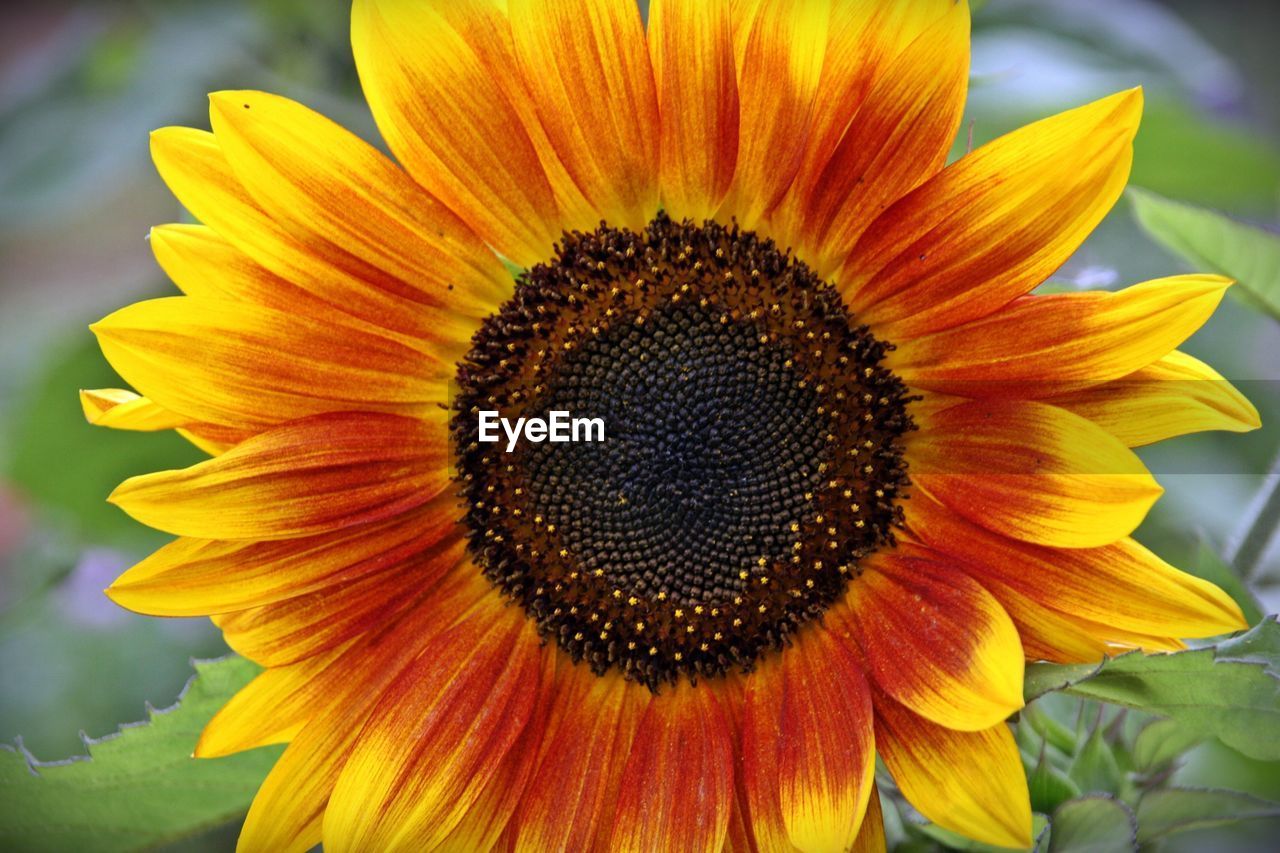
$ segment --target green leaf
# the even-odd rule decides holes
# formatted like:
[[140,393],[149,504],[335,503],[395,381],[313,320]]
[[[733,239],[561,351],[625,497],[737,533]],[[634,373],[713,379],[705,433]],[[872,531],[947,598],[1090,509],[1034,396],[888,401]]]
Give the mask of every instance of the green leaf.
[[1182,788],[1170,788],[1153,791],[1144,796],[1137,808],[1138,840],[1144,845],[1178,833],[1252,819],[1280,817],[1280,804],[1235,791]]
[[1122,779],[1122,773],[1110,746],[1103,736],[1103,728],[1100,721],[1076,756],[1070,768],[1069,775],[1082,792],[1108,792],[1116,790]]
[[1129,194],[1138,222],[1151,237],[1201,270],[1216,272],[1234,279],[1253,305],[1280,320],[1280,237],[1233,221],[1217,213],[1167,199],[1149,192],[1131,187]]
[[1065,773],[1055,767],[1042,755],[1035,768],[1028,778],[1030,800],[1034,811],[1039,812],[1050,813],[1063,803],[1079,796],[1082,792],[1075,782]]
[[1138,735],[1134,742],[1133,753],[1135,768],[1142,773],[1151,773],[1162,769],[1202,741],[1204,737],[1197,732],[1182,726],[1172,719],[1156,719],[1147,724]]
[[178,840],[241,817],[279,753],[279,748],[265,748],[220,759],[196,759],[190,756],[200,732],[212,715],[260,670],[256,665],[235,656],[215,661],[195,663],[196,672],[173,707],[151,712],[149,721],[123,726],[117,733],[98,740],[86,740],[89,755],[52,763],[38,762],[22,749],[0,748],[0,849],[32,851],[134,851]]
[[1027,669],[1024,687],[1028,701],[1053,690],[1062,690],[1076,696],[1116,704],[1173,719],[1188,732],[1205,737],[1213,736],[1245,755],[1263,760],[1280,760],[1280,627],[1273,616],[1245,633],[1212,647],[1169,654],[1144,655],[1136,651],[1092,665],[1031,664]]
[[1024,707],[1020,718],[1049,744],[1068,756],[1074,754],[1076,747],[1076,733],[1061,723],[1045,710],[1042,702]]
[[1071,800],[1063,804],[1054,812],[1051,823],[1049,850],[1053,853],[1130,853],[1137,849],[1136,840],[1137,828],[1133,814],[1124,804],[1107,795],[1094,795]]

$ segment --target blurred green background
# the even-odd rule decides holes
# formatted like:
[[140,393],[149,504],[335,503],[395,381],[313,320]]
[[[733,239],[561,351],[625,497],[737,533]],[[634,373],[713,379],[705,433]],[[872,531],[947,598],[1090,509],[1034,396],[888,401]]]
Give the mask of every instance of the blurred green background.
[[[149,166],[147,132],[172,123],[208,127],[204,93],[221,88],[258,88],[284,93],[318,109],[372,140],[377,136],[361,98],[348,47],[346,0],[206,0],[202,2],[134,2],[50,2],[0,5],[0,742],[18,737],[37,758],[53,759],[81,751],[79,731],[97,737],[144,715],[144,702],[169,705],[191,673],[187,658],[216,656],[226,649],[206,621],[147,619],[118,610],[100,594],[112,577],[164,540],[103,502],[115,483],[134,474],[192,463],[199,454],[173,436],[92,430],[81,418],[75,389],[119,386],[85,326],[119,306],[170,291],[145,245],[148,227],[185,216]],[[991,0],[975,10],[973,76],[969,116],[975,145],[1036,118],[1134,84],[1146,86],[1147,108],[1131,183],[1167,196],[1212,207],[1274,232],[1280,207],[1280,3],[1173,0]],[[1193,571],[1211,572],[1214,554],[1228,559],[1280,442],[1280,326],[1230,299],[1186,349],[1237,381],[1262,410],[1265,428],[1251,435],[1192,436],[1143,452],[1169,492],[1140,532],[1140,538],[1166,558]],[[1185,265],[1143,236],[1125,200],[1054,280],[1054,287],[1113,287],[1186,270]],[[1280,770],[1208,745],[1178,772],[1186,784],[1226,785],[1280,800]],[[1280,609],[1280,562],[1274,546],[1250,582],[1266,613]],[[1280,825],[1257,823],[1226,838],[1235,846],[1266,846]],[[1208,836],[1192,833],[1177,841],[1182,849],[1198,849]]]

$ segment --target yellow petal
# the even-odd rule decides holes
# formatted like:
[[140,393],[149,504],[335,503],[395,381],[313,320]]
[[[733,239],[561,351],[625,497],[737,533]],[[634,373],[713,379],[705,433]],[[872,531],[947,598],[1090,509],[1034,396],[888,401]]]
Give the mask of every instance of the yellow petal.
[[[1069,616],[1086,619],[1115,631],[1165,637],[1207,637],[1245,627],[1239,607],[1218,586],[1174,568],[1134,540],[1126,538],[1099,548],[1049,548],[1008,538],[965,519],[927,495],[915,494],[907,507],[907,523],[915,537],[929,547],[962,560],[968,571],[1000,596],[1000,587],[1008,587],[1044,608]],[[1106,639],[1119,639],[1119,635],[1099,634]]]
[[[326,681],[326,671],[345,650],[343,646],[328,652],[305,659],[291,665],[266,669],[235,694],[204,727],[194,751],[196,758],[216,758],[271,744],[286,743],[293,739],[312,716],[318,715],[319,709],[315,686]],[[300,695],[312,700],[305,704],[297,701]]]
[[343,254],[343,266],[358,271],[371,288],[386,291],[422,309],[446,308],[482,318],[511,294],[511,279],[497,258],[455,214],[415,185],[410,178],[374,148],[323,116],[289,99],[254,91],[225,91],[210,95],[210,117],[214,134],[230,166],[250,195],[278,222],[302,237],[308,245],[325,247],[332,255]]
[[354,316],[366,322],[409,337],[437,342],[468,341],[476,323],[451,311],[424,311],[420,302],[371,285],[378,274],[327,243],[287,231],[261,208],[232,172],[221,147],[211,133],[172,126],[151,134],[151,153],[157,169],[172,192],[194,216],[259,265],[322,302],[330,315]]
[[425,352],[343,323],[335,316],[326,321],[243,303],[191,297],[172,297],[138,303],[120,310],[91,327],[107,359],[122,377],[158,404],[188,419],[233,427],[263,426],[323,412],[355,409],[420,414],[446,399],[451,367]]
[[1215,370],[1191,356],[1175,351],[1156,362],[1114,382],[1054,398],[1049,402],[1089,419],[1131,447],[1143,446],[1188,433],[1217,430],[1244,432],[1258,429],[1262,424],[1256,407]]
[[123,389],[81,390],[80,398],[85,417],[91,424],[108,428],[133,431],[157,431],[173,429],[180,435],[205,452],[216,456],[249,437],[249,431],[199,422],[166,409],[147,398]]
[[985,318],[930,335],[902,340],[887,362],[910,386],[957,395],[992,397],[1043,398],[1122,378],[1166,356],[1204,324],[1216,309],[1231,281],[1218,276],[1187,275],[1151,281],[1116,292],[1068,293],[1026,297]]
[[379,523],[347,528],[309,538],[278,541],[224,541],[183,538],[171,542],[125,572],[105,592],[116,603],[135,612],[159,616],[196,616],[243,610],[309,594],[380,571],[412,557],[438,542],[457,523],[458,509],[452,495],[444,496],[420,508]]
[[1115,438],[1084,418],[1042,403],[994,400],[961,404],[919,418],[920,431],[911,435],[906,453],[915,486],[970,521],[1003,535],[1026,541],[1063,548],[1085,548],[1106,545],[1131,534],[1163,491],[1136,455]]
[[135,431],[158,431],[172,429],[189,424],[191,421],[161,407],[152,401],[133,392],[120,389],[80,390],[80,399],[86,420],[91,424],[110,428]]
[[488,40],[473,37],[478,33],[505,30],[507,25],[496,5],[484,2],[452,2],[414,5],[396,0],[357,0],[352,9],[352,45],[364,92],[387,145],[416,181],[456,212],[498,252],[524,268],[547,259],[561,230],[556,200],[533,143],[504,86],[504,69],[492,66]]
[[849,853],[886,853],[886,842],[882,810],[877,787],[873,782],[866,812]]
[[955,731],[930,722],[889,699],[876,702],[876,742],[879,753],[904,796],[929,820],[975,840],[1003,847],[1026,849],[1031,846],[1032,817],[1027,783],[1017,745],[1007,725],[1002,722],[982,731],[968,732]]
[[837,278],[841,290],[866,322],[885,338],[895,341],[972,321],[989,314],[1040,284],[1073,253],[1116,201],[1127,179],[1142,102],[1140,90],[1130,90],[1021,128],[965,156],[888,208],[864,233]]

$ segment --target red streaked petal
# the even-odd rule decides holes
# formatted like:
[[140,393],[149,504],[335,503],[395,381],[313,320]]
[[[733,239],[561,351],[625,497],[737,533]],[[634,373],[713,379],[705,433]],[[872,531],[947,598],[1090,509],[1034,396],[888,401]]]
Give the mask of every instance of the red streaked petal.
[[795,176],[804,153],[803,140],[809,130],[828,40],[830,17],[830,0],[757,0],[738,18],[736,39],[743,47],[737,68],[740,119],[737,167],[729,192],[717,215],[723,222],[734,216],[744,228],[755,228],[765,214],[781,200]]
[[312,680],[307,689],[283,698],[285,705],[275,711],[283,719],[308,721],[273,768],[254,799],[242,829],[237,849],[243,853],[262,851],[285,851],[301,853],[321,843],[322,818],[335,782],[361,736],[366,719],[387,688],[419,653],[460,617],[487,601],[500,610],[501,604],[488,584],[473,572],[459,575],[458,595],[442,595],[394,625],[379,637],[355,646],[320,678]]
[[533,714],[541,678],[541,655],[533,626],[519,609],[504,606],[494,598],[478,607],[433,641],[381,697],[334,787],[324,818],[324,842],[327,850],[429,849],[444,840],[456,829],[495,775]]
[[992,400],[963,404],[925,414],[917,420],[921,430],[908,438],[907,456],[913,481],[917,487],[969,520],[1007,536],[1056,547],[1083,548],[1105,545],[1131,534],[1163,491],[1137,456],[1111,435],[1084,418],[1043,403]]
[[1016,628],[997,600],[973,579],[926,550],[902,543],[893,551],[872,556],[863,574],[851,584],[847,606],[832,607],[826,618],[856,641],[866,657],[870,678],[889,695],[925,718],[957,730],[985,729],[1022,708],[1023,651]]
[[847,646],[829,630],[813,628],[802,631],[791,648],[765,661],[745,679],[745,706],[742,723],[743,772],[752,817],[763,820],[776,810],[791,844],[803,851],[844,851],[852,845],[865,811],[874,773],[874,747],[871,700],[858,660]]
[[242,611],[219,614],[213,617],[229,646],[243,656],[267,666],[286,665],[344,644],[361,635],[375,631],[381,625],[398,618],[428,597],[443,576],[465,560],[465,543],[459,534],[383,570],[312,592]]
[[677,222],[689,218],[699,221],[711,218],[723,199],[736,170],[738,148],[739,108],[729,0],[655,0],[650,4],[648,34],[661,120],[661,190],[664,207]]
[[642,228],[658,210],[659,119],[653,76],[639,8],[632,0],[507,0],[515,47],[515,54],[542,125],[561,161],[601,218],[618,227]]
[[1133,540],[1125,538],[1102,547],[1082,549],[1056,549],[1010,539],[970,523],[926,495],[914,495],[907,507],[907,523],[912,532],[931,549],[957,557],[984,585],[989,578],[1060,614],[1088,619],[1114,630],[1159,636],[1196,637],[1212,636],[1245,627],[1239,607],[1217,586],[1176,569]]
[[1041,283],[1073,253],[1116,201],[1127,179],[1142,102],[1140,90],[1130,90],[1021,128],[965,156],[891,206],[865,231],[837,279],[844,295],[881,337],[894,340],[954,326],[988,315]]
[[[963,112],[969,65],[969,9],[963,1],[941,13],[934,4],[885,4],[897,9],[911,5],[918,15],[929,8],[940,18],[902,49],[869,92],[837,146],[823,153],[825,164],[799,176],[790,191],[797,223],[791,230],[799,255],[824,278],[829,277],[843,264],[860,235],[888,206],[940,170],[944,165]],[[829,100],[842,104],[844,93]],[[820,95],[818,110],[825,104]]]
[[608,831],[613,805],[607,798],[629,752],[639,720],[649,700],[648,691],[612,673],[599,678],[584,664],[570,664],[566,658],[556,675],[557,682],[548,698],[551,706],[540,756],[520,805],[513,832],[516,851],[588,850],[599,833]]
[[857,132],[851,128],[871,89],[892,76],[896,58],[927,28],[954,8],[954,0],[914,0],[910,2],[862,2],[832,2],[829,36],[801,167],[784,201],[770,216],[772,231],[780,233],[779,242],[795,245],[807,260],[815,247],[811,241],[801,241],[797,220],[798,208],[814,185],[817,176],[824,171],[841,142]]
[[181,536],[226,540],[266,540],[298,538],[388,519],[429,502],[449,485],[445,426],[389,415],[343,413],[317,416],[286,424],[247,440],[220,457],[183,469],[133,477],[120,485],[108,499],[142,523]]
[[1067,293],[1024,297],[988,317],[930,335],[901,340],[886,365],[912,387],[972,397],[1043,398],[1118,379],[1144,368],[1173,351],[1212,315],[1232,281],[1218,276],[1192,275],[1150,281],[1117,292]]
[[733,750],[729,724],[714,691],[706,685],[692,687],[684,682],[651,700],[638,726],[624,769],[608,849],[713,853],[722,849],[727,833],[733,797]]

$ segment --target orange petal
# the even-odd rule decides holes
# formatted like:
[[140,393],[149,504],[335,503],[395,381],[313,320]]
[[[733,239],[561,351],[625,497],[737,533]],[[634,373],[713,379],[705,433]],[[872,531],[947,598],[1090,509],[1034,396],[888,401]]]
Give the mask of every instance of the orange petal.
[[512,280],[497,258],[455,213],[426,193],[376,149],[338,125],[302,105],[276,95],[250,91],[226,91],[210,95],[210,117],[215,137],[235,175],[261,207],[309,246],[320,246],[344,268],[357,272],[370,289],[381,290],[420,310],[445,308],[483,318],[512,293]]
[[1064,614],[1049,609],[1013,588],[985,574],[982,578],[983,586],[998,600],[1016,626],[1026,659],[1030,661],[1041,660],[1063,663],[1096,662],[1109,652],[1107,643]]
[[945,563],[929,551],[902,543],[896,550],[875,555],[850,589],[849,606],[832,608],[828,617],[840,632],[848,632],[864,653],[872,680],[889,695],[921,715],[943,726],[968,731],[986,728],[1006,718],[1022,706],[1023,652],[1015,626],[996,599],[968,575]]
[[328,306],[330,315],[349,316],[412,338],[436,342],[467,341],[474,330],[475,321],[448,311],[425,311],[420,302],[372,285],[378,274],[329,244],[287,230],[268,215],[250,195],[233,172],[217,140],[211,133],[173,126],[156,131],[151,136],[151,155],[163,179],[182,204],[196,217],[256,263]]
[[1215,585],[1176,569],[1133,540],[1126,538],[1099,548],[1061,549],[1044,547],[1003,537],[970,523],[926,495],[914,495],[907,505],[907,525],[920,540],[938,552],[956,556],[984,585],[990,578],[1047,608],[1067,616],[1084,618],[1118,631],[1169,637],[1210,637],[1246,626],[1238,606]]
[[716,216],[724,222],[734,216],[743,227],[752,229],[783,197],[799,169],[804,152],[803,142],[810,127],[828,39],[831,3],[827,0],[756,0],[740,25],[738,39],[743,46],[738,68],[740,120],[737,167],[729,193]]
[[[811,152],[790,192],[789,205],[797,222],[787,238],[796,245],[799,255],[824,278],[836,272],[861,234],[889,205],[943,168],[964,109],[969,67],[969,10],[966,2],[958,2],[943,13],[935,3],[880,4],[902,29],[893,34],[919,33],[919,17],[931,11],[939,17],[908,45],[883,46],[883,52],[902,51],[885,65],[842,138],[829,139],[819,162]],[[818,96],[818,114],[826,120],[827,137],[833,136],[839,121],[829,113],[847,100],[830,92],[827,99]],[[877,43],[880,38],[862,32],[859,39]],[[786,204],[774,220],[785,217]]]
[[685,682],[652,699],[641,719],[626,760],[608,850],[720,852],[726,838],[733,797],[734,760],[729,723],[713,690],[706,683],[695,687]]
[[548,645],[541,648],[541,692],[535,703],[532,715],[494,774],[484,786],[460,821],[436,849],[464,853],[474,851],[515,850],[512,840],[520,827],[514,816],[530,788],[530,778],[547,732],[550,709],[550,690],[558,671],[574,665],[558,648]]
[[588,850],[600,831],[607,831],[614,804],[607,799],[612,782],[619,777],[640,717],[649,700],[647,689],[627,682],[615,674],[598,677],[584,664],[572,664],[559,668],[556,686],[549,699],[551,705],[540,757],[522,800],[516,824],[514,849],[521,851]]
[[661,190],[664,207],[677,222],[688,217],[698,222],[712,217],[727,192],[737,165],[739,109],[729,4],[726,0],[655,0],[650,4],[648,36],[661,118]]
[[[240,852],[279,851],[302,853],[321,843],[322,818],[335,782],[360,738],[367,718],[387,688],[432,639],[451,627],[459,613],[468,613],[478,600],[474,595],[470,599],[438,598],[435,607],[419,608],[428,620],[403,619],[398,632],[395,625],[379,643],[360,644],[347,653],[352,657],[325,671],[343,676],[339,679],[319,678],[310,683],[316,688],[294,695],[310,707],[308,714],[298,714],[295,706],[278,710],[283,717],[301,717],[309,720],[292,741],[259,789],[244,823],[237,848]],[[493,602],[492,588],[482,581],[467,587]]]
[[[799,247],[798,208],[830,161],[837,148],[851,133],[851,125],[871,89],[905,70],[891,67],[906,48],[930,26],[954,8],[954,0],[917,0],[907,3],[885,3],[874,0],[832,3],[828,39],[809,132],[804,144],[804,156],[797,176],[783,203],[769,216],[774,231],[782,229],[783,242]],[[805,242],[801,256],[807,260],[815,247]]]
[[[743,772],[751,816],[757,825],[776,811],[792,846],[804,851],[845,851],[853,844],[867,806],[875,771],[871,699],[858,661],[850,649],[829,630],[816,628],[802,631],[791,648],[768,659],[745,679],[745,706],[742,725]],[[764,845],[767,839],[757,834],[757,842]]]
[[958,731],[937,725],[889,699],[877,694],[875,704],[875,734],[877,749],[904,796],[927,818],[945,828],[990,845],[1022,849],[1031,847],[1032,816],[1026,779],[1016,743],[1008,726],[1002,722],[981,731]]
[[950,166],[886,210],[863,234],[836,281],[858,313],[884,338],[895,341],[964,323],[987,315],[1040,284],[1070,256],[1114,204],[1127,179],[1143,97],[1133,89],[1022,128],[983,147]]
[[416,6],[393,0],[357,0],[352,11],[352,45],[364,92],[388,147],[418,183],[460,215],[488,244],[523,268],[547,259],[559,234],[557,202],[534,145],[504,87],[498,70],[488,64],[483,44],[475,44],[467,37],[476,30],[507,27],[495,5],[476,2],[454,2]]
[[986,318],[929,335],[902,340],[887,362],[910,386],[952,394],[985,397],[1042,398],[1125,377],[1167,355],[1203,325],[1217,307],[1231,281],[1218,276],[1190,275],[1151,281],[1116,292],[1068,293],[1025,297]]
[[135,303],[91,326],[109,363],[127,380],[161,406],[191,420],[239,428],[259,427],[320,413],[351,409],[417,414],[447,400],[447,385],[452,365],[384,337],[349,326],[333,315],[326,320],[294,315],[251,304],[191,297],[172,297]]
[[1091,420],[1130,447],[1142,446],[1194,432],[1217,430],[1244,432],[1257,429],[1262,425],[1257,409],[1235,388],[1211,367],[1188,355],[1175,351],[1156,362],[1114,382],[1053,398],[1050,402]]
[[[218,757],[284,739],[292,740],[303,726],[318,718],[332,719],[332,709],[368,707],[389,682],[436,637],[479,602],[494,594],[491,586],[471,564],[462,564],[432,588],[431,594],[397,619],[383,621],[372,631],[345,645],[284,666],[268,668],[237,694],[207,723],[194,753],[199,757]],[[330,735],[336,738],[343,734],[334,730]]]
[[435,544],[457,525],[460,511],[453,496],[446,494],[425,506],[381,522],[342,529],[308,538],[261,542],[227,541],[181,538],[165,546],[125,572],[105,592],[116,603],[135,612],[158,616],[194,616],[248,609],[307,594],[387,569]]
[[430,644],[381,698],[334,787],[324,818],[324,844],[329,851],[362,850],[430,849],[454,831],[504,762],[532,715],[539,692],[541,661],[536,633],[520,608],[506,607],[494,595]]
[[516,56],[544,129],[564,165],[600,217],[618,227],[642,228],[658,210],[659,127],[656,92],[639,7],[631,0],[507,0]]
[[209,539],[287,539],[322,534],[347,527],[387,519],[426,503],[449,485],[444,426],[389,415],[333,414],[299,420],[251,438],[222,456],[182,470],[161,472],[128,479],[108,499],[145,524],[177,535]]
[[464,561],[465,545],[460,536],[455,536],[381,571],[310,593],[241,611],[214,615],[213,620],[222,631],[225,642],[238,653],[265,666],[283,666],[342,645],[371,632],[418,606],[445,574]]
[[913,482],[917,487],[969,520],[1007,536],[1056,547],[1085,548],[1108,544],[1131,534],[1163,491],[1131,450],[1088,420],[1042,403],[991,400],[954,406],[919,419],[920,431],[910,436],[907,456]]

